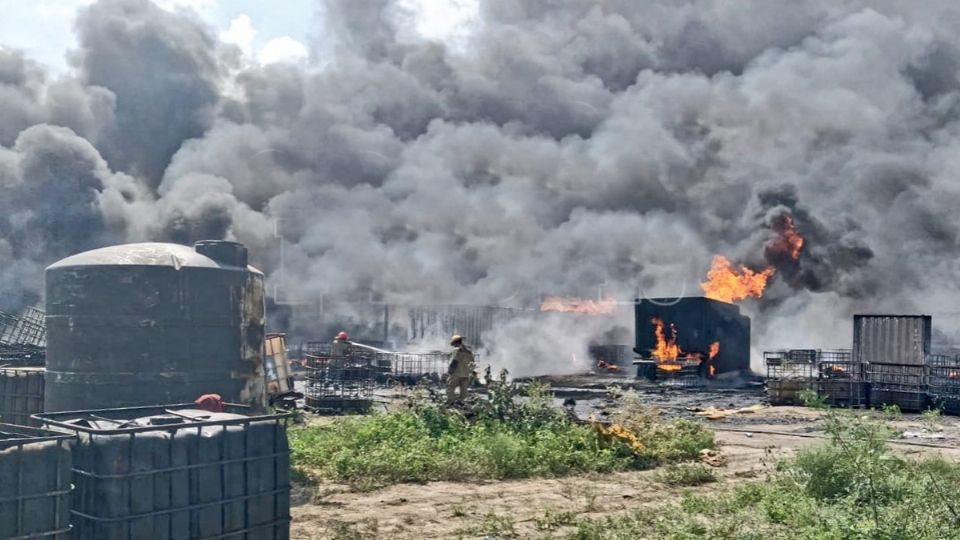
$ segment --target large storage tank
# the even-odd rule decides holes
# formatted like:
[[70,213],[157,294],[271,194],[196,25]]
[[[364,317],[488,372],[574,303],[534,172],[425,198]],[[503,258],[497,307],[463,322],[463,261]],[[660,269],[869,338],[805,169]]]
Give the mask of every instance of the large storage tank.
[[265,401],[263,364],[265,312],[263,274],[247,264],[247,248],[237,243],[222,241],[201,241],[192,248],[177,244],[145,243],[114,246],[81,253],[55,263],[46,269],[47,371],[45,390],[45,411],[60,411],[189,402],[206,393],[218,393],[227,401],[262,407]]

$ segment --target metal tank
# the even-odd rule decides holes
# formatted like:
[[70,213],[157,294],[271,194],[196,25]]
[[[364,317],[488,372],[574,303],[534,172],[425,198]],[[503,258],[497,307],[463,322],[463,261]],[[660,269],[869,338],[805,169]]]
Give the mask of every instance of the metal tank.
[[265,403],[263,360],[265,316],[263,273],[247,265],[247,249],[239,243],[223,241],[200,241],[193,247],[164,243],[144,243],[113,246],[73,255],[46,268],[47,368],[44,409],[49,412],[189,402],[206,393],[219,393],[225,400],[261,408]]

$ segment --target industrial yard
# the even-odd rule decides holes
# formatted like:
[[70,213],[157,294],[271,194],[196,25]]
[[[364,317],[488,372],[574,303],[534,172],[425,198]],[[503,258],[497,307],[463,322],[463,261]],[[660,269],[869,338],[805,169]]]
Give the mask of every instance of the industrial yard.
[[865,0],[286,0],[0,0],[0,540],[494,540],[960,540],[960,163],[960,2]]
[[[360,330],[381,327],[383,340],[370,342],[339,331],[334,340],[305,340],[292,345],[286,332],[267,331],[262,273],[248,264],[246,247],[229,241],[200,241],[192,247],[156,243],[113,246],[71,256],[47,268],[46,308],[32,307],[19,316],[6,315],[1,328],[0,405],[9,504],[0,516],[2,531],[15,539],[39,532],[53,537],[112,538],[243,536],[250,538],[398,538],[435,537],[607,538],[612,534],[676,534],[684,528],[703,527],[703,513],[682,511],[699,497],[780,497],[780,491],[757,492],[759,484],[789,485],[806,504],[817,504],[822,474],[851,474],[850,482],[867,481],[870,504],[906,513],[916,499],[879,499],[872,483],[892,482],[913,467],[939,491],[960,481],[960,419],[952,416],[960,399],[960,357],[933,341],[935,318],[925,315],[853,315],[849,349],[783,349],[764,352],[765,374],[750,369],[752,320],[738,306],[755,277],[717,264],[711,272],[733,278],[721,292],[704,283],[705,297],[635,299],[633,345],[623,345],[622,306],[608,301],[546,298],[538,311],[462,306],[417,307],[408,311],[410,325],[401,343],[389,307]],[[571,321],[616,331],[599,333],[621,342],[588,344],[585,370],[573,363],[563,374],[517,377],[482,362],[497,350],[479,340],[521,320],[543,326]],[[449,393],[451,350],[423,350],[462,327],[480,335],[467,396]],[[792,529],[784,522],[751,515],[739,534]],[[676,521],[650,521],[648,509],[677,508]],[[854,521],[869,518],[857,504],[837,509]],[[933,520],[923,531],[940,531],[948,522]],[[810,467],[842,467],[848,459],[854,468],[827,472]],[[885,531],[880,519],[859,526]],[[734,505],[714,512],[743,513],[745,508]],[[821,532],[844,530],[820,523]],[[211,360],[197,369],[198,354]],[[450,343],[467,351],[457,335]]]

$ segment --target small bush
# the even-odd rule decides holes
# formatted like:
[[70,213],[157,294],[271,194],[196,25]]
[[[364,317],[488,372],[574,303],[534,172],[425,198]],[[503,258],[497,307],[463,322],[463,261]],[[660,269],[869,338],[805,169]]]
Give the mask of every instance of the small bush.
[[702,464],[683,464],[675,465],[671,464],[657,471],[655,478],[658,482],[675,487],[689,487],[701,485],[718,481],[714,470]]

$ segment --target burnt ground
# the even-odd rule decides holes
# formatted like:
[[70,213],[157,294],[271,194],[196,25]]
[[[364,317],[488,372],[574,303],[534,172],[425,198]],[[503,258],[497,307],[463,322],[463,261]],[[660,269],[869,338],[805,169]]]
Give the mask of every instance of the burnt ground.
[[[653,508],[679,499],[685,489],[669,487],[654,481],[655,471],[637,471],[612,474],[578,476],[556,479],[536,479],[463,483],[441,482],[392,486],[369,492],[356,492],[345,486],[333,485],[296,489],[291,537],[299,539],[358,538],[493,538],[488,533],[511,520],[517,538],[539,538],[538,522],[548,512],[566,512],[595,518],[647,507]],[[825,442],[820,412],[802,407],[769,407],[708,421],[695,413],[709,408],[734,409],[766,405],[762,387],[739,389],[710,388],[702,389],[660,388],[640,384],[635,389],[644,401],[658,407],[668,416],[690,418],[710,425],[715,431],[725,463],[716,470],[721,481],[695,488],[698,493],[710,493],[742,482],[763,481],[777,461],[806,446]],[[916,415],[905,415],[894,423],[899,434],[892,447],[907,456],[939,455],[960,460],[960,418],[946,417],[932,420]],[[580,416],[601,415],[612,407],[606,388],[613,384],[633,384],[630,379],[599,380],[595,377],[583,379],[571,378],[551,381],[559,402],[569,396],[577,399]]]

